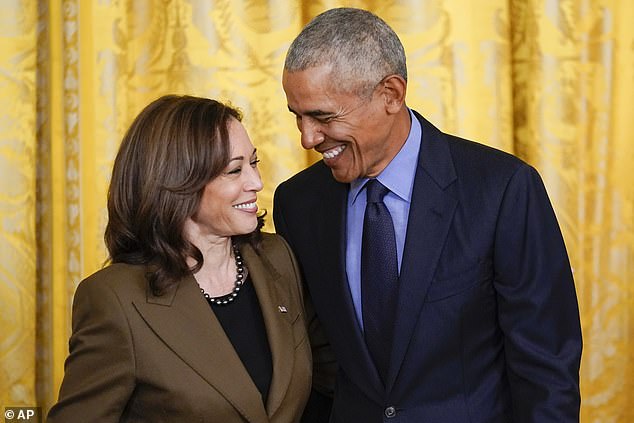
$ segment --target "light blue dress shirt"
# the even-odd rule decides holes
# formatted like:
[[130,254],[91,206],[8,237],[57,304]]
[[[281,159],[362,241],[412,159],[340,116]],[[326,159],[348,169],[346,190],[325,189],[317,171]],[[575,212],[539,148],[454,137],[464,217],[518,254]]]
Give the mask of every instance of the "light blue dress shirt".
[[[384,201],[391,215],[394,225],[397,248],[399,275],[402,260],[411,199],[421,140],[422,130],[420,123],[410,109],[411,126],[409,135],[404,145],[387,167],[376,178],[391,191],[385,196]],[[363,323],[361,299],[361,282],[360,278],[361,264],[361,251],[364,215],[366,206],[366,192],[364,188],[367,178],[362,178],[352,182],[348,193],[347,208],[346,247],[346,270],[348,282],[359,324],[363,329]]]

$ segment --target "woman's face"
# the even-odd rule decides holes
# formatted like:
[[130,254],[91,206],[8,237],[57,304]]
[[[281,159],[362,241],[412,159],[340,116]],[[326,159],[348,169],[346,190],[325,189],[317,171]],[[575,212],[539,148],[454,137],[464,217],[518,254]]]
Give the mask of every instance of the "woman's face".
[[208,183],[204,190],[198,210],[192,217],[192,221],[198,225],[201,235],[231,236],[247,234],[255,230],[257,226],[257,194],[263,187],[258,168],[258,162],[256,150],[253,146],[243,125],[235,119],[231,119],[228,130],[231,149],[231,157],[228,165],[221,174]]

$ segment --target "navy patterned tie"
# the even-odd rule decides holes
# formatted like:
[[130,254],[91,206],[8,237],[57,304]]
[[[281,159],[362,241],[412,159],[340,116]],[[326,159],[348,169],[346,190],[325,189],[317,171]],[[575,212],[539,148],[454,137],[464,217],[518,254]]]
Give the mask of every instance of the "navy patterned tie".
[[366,183],[367,201],[364,219],[361,260],[361,277],[362,311],[364,326],[365,340],[379,373],[385,382],[389,364],[398,289],[398,269],[396,243],[392,218],[382,198],[390,191],[376,179],[371,179]]

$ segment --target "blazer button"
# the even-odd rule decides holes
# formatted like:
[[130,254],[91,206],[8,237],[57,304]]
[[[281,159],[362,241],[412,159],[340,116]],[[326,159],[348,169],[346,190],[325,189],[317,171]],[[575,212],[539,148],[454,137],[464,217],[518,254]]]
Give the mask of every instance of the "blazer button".
[[384,413],[387,418],[392,418],[396,416],[396,411],[395,407],[391,406],[387,406],[389,407],[385,408]]

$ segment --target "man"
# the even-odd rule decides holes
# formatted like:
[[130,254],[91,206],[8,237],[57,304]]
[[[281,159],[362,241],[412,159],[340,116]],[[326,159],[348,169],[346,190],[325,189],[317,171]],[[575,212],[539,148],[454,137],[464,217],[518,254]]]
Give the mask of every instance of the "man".
[[533,168],[509,154],[443,133],[405,104],[407,78],[404,50],[397,36],[385,22],[365,10],[342,8],[327,11],[310,22],[293,42],[286,57],[283,80],[289,110],[295,115],[303,147],[321,153],[324,159],[279,185],[275,195],[274,218],[277,231],[287,239],[297,256],[316,311],[337,359],[338,369],[330,422],[345,423],[395,421],[406,423],[435,422],[578,422],[580,399],[578,378],[582,343],[577,301],[570,266],[560,230],[540,177]]

